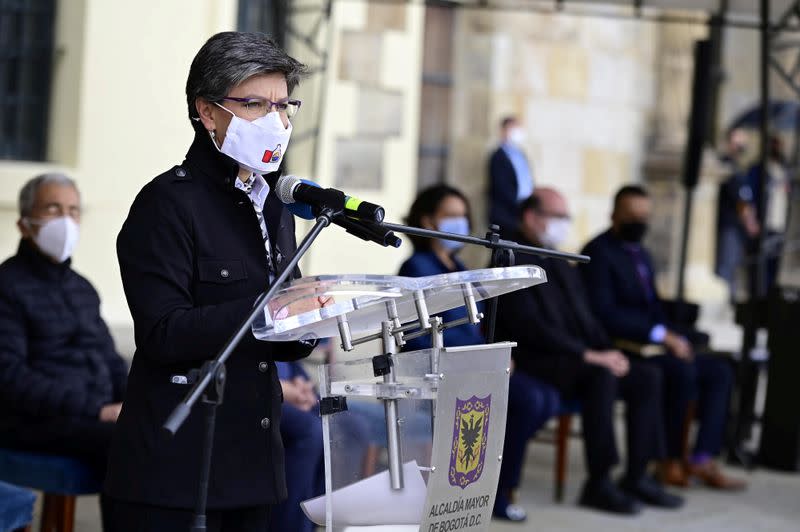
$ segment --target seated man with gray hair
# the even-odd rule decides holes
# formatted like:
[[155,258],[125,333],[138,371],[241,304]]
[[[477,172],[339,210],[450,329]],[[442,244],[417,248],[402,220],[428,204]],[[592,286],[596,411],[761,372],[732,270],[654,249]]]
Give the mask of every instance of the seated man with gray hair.
[[107,327],[100,315],[98,294],[89,282],[71,268],[70,258],[78,240],[81,211],[79,193],[74,182],[63,174],[43,174],[28,181],[20,191],[18,228],[22,236],[17,253],[0,265],[0,447],[77,457],[95,470],[99,479],[103,479],[112,430],[121,407],[127,376],[127,365],[116,351]]

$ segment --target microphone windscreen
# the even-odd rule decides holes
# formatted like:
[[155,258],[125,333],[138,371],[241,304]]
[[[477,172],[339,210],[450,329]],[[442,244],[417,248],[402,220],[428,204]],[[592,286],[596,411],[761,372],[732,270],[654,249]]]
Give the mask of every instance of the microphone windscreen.
[[311,206],[305,203],[299,202],[294,202],[286,205],[287,208],[293,215],[303,219],[310,220],[315,219]]
[[291,175],[284,175],[279,178],[275,184],[275,192],[280,201],[285,204],[290,204],[294,203],[293,190],[301,181],[298,177]]

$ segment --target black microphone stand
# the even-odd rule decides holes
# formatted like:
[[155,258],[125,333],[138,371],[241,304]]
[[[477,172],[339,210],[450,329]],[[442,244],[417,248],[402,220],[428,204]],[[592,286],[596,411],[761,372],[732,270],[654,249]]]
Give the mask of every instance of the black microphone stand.
[[249,332],[253,322],[260,317],[271,298],[291,275],[299,261],[322,231],[331,224],[331,220],[339,213],[327,208],[319,212],[314,225],[301,242],[296,251],[284,265],[281,271],[268,290],[257,299],[251,312],[215,358],[204,363],[195,382],[181,403],[177,405],[162,427],[174,436],[191,412],[193,407],[201,397],[205,408],[205,430],[200,468],[200,476],[195,511],[191,532],[206,532],[207,528],[206,510],[217,406],[221,404],[226,381],[225,363],[240,342]]
[[[492,250],[490,267],[506,267],[514,265],[514,252],[531,255],[585,263],[590,262],[590,257],[586,255],[569,253],[537,247],[523,245],[513,241],[501,239],[499,233],[500,228],[496,225],[492,225],[485,238],[462,235],[384,222],[380,224],[387,229],[400,233],[436,239],[445,239],[486,247]],[[487,343],[492,343],[494,338],[498,300],[496,296],[488,301],[487,330]]]

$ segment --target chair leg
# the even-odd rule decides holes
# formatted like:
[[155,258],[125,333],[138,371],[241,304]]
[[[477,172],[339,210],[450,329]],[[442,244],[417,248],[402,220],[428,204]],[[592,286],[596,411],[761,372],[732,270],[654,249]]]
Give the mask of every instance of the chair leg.
[[57,532],[73,532],[74,524],[76,500],[75,496],[70,495],[68,496],[60,496],[61,509],[59,517],[58,528]]
[[75,496],[69,495],[44,494],[44,497],[40,532],[73,532],[76,500]]
[[559,415],[556,439],[555,487],[555,491],[554,495],[555,501],[561,503],[564,497],[564,488],[566,480],[566,475],[568,456],[568,451],[569,435],[571,427],[571,414]]
[[42,513],[40,528],[40,532],[54,532],[56,526],[58,510],[56,495],[43,493]]

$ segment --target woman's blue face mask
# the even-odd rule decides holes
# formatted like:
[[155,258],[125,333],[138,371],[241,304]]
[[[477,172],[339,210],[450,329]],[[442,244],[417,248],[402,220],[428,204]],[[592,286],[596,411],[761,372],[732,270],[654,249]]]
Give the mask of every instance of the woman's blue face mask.
[[[439,220],[437,228],[439,231],[457,234],[465,236],[469,235],[469,222],[467,218],[463,216],[461,217],[447,217]],[[440,239],[440,241],[446,250],[455,251],[460,249],[465,245],[462,242]]]

